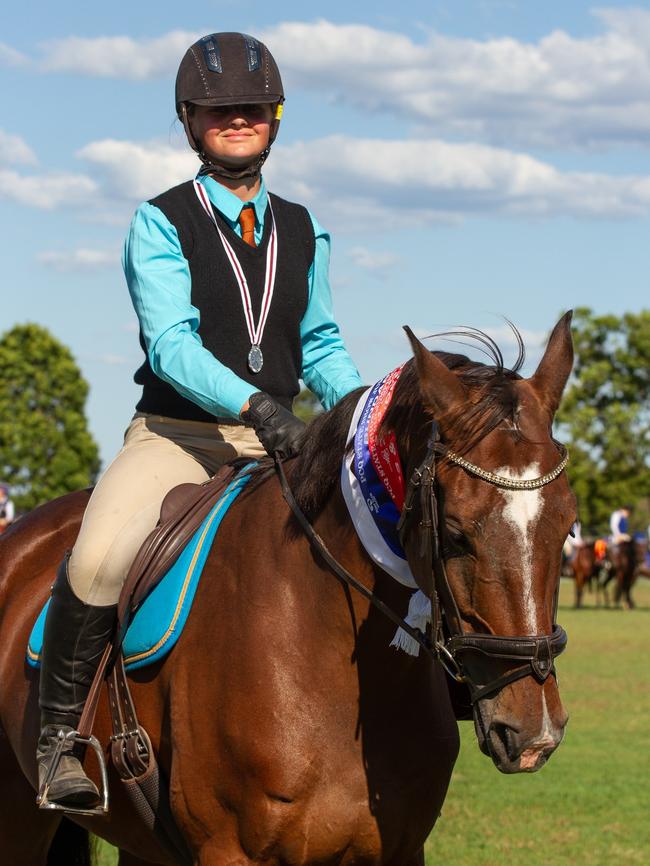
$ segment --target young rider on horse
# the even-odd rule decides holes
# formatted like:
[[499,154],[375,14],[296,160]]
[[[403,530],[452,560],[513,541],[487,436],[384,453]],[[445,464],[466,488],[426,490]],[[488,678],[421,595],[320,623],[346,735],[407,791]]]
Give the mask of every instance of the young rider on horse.
[[614,511],[610,518],[611,543],[616,547],[623,541],[629,541],[631,537],[629,529],[629,519],[632,509],[632,505],[626,505],[621,508]]
[[[196,179],[173,188],[138,207],[125,243],[124,270],[138,319],[145,359],[134,380],[144,387],[122,449],[100,479],[87,506],[77,543],[58,571],[45,626],[40,682],[41,734],[38,745],[39,783],[42,787],[59,732],[75,730],[98,663],[114,627],[119,593],[137,550],[157,522],[163,497],[181,482],[204,482],[224,463],[238,456],[258,457],[277,451],[288,457],[297,454],[304,425],[290,411],[301,377],[327,409],[362,383],[333,319],[328,278],[329,237],[305,208],[268,194],[260,171],[278,131],[284,97],[279,71],[265,44],[241,33],[217,33],[200,39],[186,51],[176,79],[176,109],[190,143],[203,164]],[[85,774],[73,745],[67,747],[49,789],[48,800],[68,807],[87,808],[99,802],[97,788]]]

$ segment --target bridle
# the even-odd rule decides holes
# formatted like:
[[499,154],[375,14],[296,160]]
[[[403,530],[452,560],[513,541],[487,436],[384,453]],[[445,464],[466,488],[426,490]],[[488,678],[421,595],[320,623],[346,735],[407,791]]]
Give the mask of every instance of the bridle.
[[[554,660],[566,648],[567,634],[555,621],[558,594],[556,589],[553,612],[552,634],[514,637],[463,632],[460,614],[448,580],[439,529],[444,517],[436,493],[436,455],[440,455],[469,473],[493,485],[512,490],[538,489],[554,481],[565,468],[568,461],[568,453],[563,446],[559,446],[562,456],[560,463],[549,473],[534,479],[516,480],[497,475],[473,464],[441,443],[437,425],[434,420],[424,459],[413,471],[407,487],[404,506],[397,528],[403,545],[415,532],[413,540],[417,555],[411,564],[425,586],[431,602],[432,616],[430,630],[426,634],[410,625],[345,569],[334,557],[299,507],[289,487],[280,457],[275,454],[275,461],[284,497],[308,538],[338,577],[361,594],[393,622],[410,635],[429,656],[439,661],[450,676],[468,687],[472,704],[498,691],[506,685],[531,675],[540,683],[544,683],[550,674],[555,675]],[[480,676],[471,660],[479,656],[509,666],[509,670],[484,682],[479,682]]]
[[[397,528],[403,545],[414,530],[417,534],[417,560],[413,565],[423,580],[431,584],[429,593],[432,610],[432,645],[438,659],[452,678],[467,685],[472,704],[507,685],[532,674],[542,684],[550,674],[555,675],[554,660],[566,647],[567,635],[563,628],[555,623],[558,595],[556,590],[553,608],[553,629],[551,634],[513,637],[488,634],[467,634],[463,632],[460,613],[448,580],[439,529],[443,517],[436,493],[436,454],[440,455],[469,473],[492,485],[511,490],[529,490],[544,487],[560,475],[568,463],[568,451],[560,445],[561,462],[550,472],[537,478],[519,480],[497,475],[473,464],[445,446],[440,440],[437,424],[434,420],[424,460],[413,471],[406,491],[405,502]],[[514,662],[514,668],[483,683],[477,682],[477,673],[472,670],[471,657],[476,655],[506,664]]]

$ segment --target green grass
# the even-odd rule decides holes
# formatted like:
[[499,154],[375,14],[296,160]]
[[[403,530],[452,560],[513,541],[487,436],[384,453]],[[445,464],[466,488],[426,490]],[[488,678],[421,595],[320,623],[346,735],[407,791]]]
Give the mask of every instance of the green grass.
[[633,866],[650,862],[650,583],[642,579],[634,589],[638,608],[633,611],[595,609],[593,596],[586,595],[589,608],[577,612],[571,609],[573,584],[563,580],[558,619],[570,636],[567,651],[557,662],[562,699],[571,717],[564,741],[545,767],[537,774],[504,776],[479,752],[472,723],[461,723],[462,747],[441,817],[426,846],[427,866]]
[[93,847],[93,866],[116,866],[118,859],[118,853],[116,849],[103,840],[94,837],[92,841]]
[[[595,609],[593,596],[586,595],[587,608],[578,612],[571,609],[573,583],[563,580],[558,619],[569,634],[568,648],[558,662],[562,698],[571,717],[564,742],[539,774],[507,776],[500,774],[489,759],[480,754],[471,722],[461,723],[462,747],[442,815],[426,846],[427,866],[633,866],[650,863],[650,582],[641,579],[635,589],[636,611]],[[115,850],[101,842],[96,866],[115,866]]]

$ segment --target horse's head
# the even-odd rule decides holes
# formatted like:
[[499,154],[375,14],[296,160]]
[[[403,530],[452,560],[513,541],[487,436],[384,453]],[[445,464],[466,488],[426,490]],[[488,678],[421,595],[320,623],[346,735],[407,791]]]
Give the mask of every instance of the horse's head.
[[[434,508],[439,517],[440,557],[434,571],[436,588],[442,604],[452,652],[474,695],[474,719],[480,746],[502,772],[533,771],[540,768],[561,741],[567,720],[553,670],[553,656],[563,647],[564,633],[554,625],[562,546],[576,515],[576,503],[562,468],[562,451],[551,435],[552,422],[573,364],[569,313],[556,324],[536,373],[527,380],[497,364],[491,368],[458,356],[452,365],[426,350],[409,331],[426,419],[435,419],[440,436],[435,463]],[[422,461],[429,423],[413,434],[406,458],[410,472]],[[417,578],[416,532],[411,529],[404,544]],[[420,567],[421,589],[429,589]],[[518,642],[512,638],[537,638]]]

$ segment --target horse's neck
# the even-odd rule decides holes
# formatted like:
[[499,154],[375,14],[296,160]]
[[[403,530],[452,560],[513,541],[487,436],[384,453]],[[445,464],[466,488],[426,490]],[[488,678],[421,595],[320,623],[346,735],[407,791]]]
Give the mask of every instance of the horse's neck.
[[[368,555],[360,541],[348,512],[340,487],[337,487],[315,524],[316,530],[324,541],[330,552],[345,569],[370,592],[390,607],[400,616],[405,616],[412,591],[407,589],[375,564]],[[373,621],[372,636],[376,635],[377,639],[385,643],[387,638],[389,644],[396,627],[384,614],[380,612],[355,588],[351,587],[346,594],[358,621]],[[330,570],[331,580],[335,582],[342,581]]]

